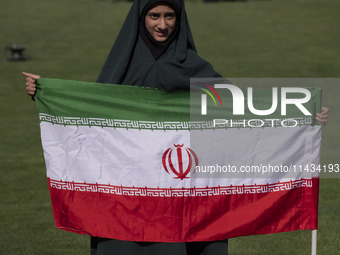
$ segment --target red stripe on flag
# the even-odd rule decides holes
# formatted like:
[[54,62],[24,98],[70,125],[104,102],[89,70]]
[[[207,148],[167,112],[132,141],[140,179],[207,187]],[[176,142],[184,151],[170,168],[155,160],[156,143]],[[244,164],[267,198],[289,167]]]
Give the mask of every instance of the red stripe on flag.
[[95,192],[68,190],[53,188],[49,184],[56,227],[69,231],[96,236],[123,240],[157,242],[179,242],[220,240],[233,237],[248,235],[276,233],[297,230],[317,228],[318,199],[318,179],[313,179],[313,187],[299,187],[288,190],[264,193],[205,196],[160,197],[116,195],[99,192]]

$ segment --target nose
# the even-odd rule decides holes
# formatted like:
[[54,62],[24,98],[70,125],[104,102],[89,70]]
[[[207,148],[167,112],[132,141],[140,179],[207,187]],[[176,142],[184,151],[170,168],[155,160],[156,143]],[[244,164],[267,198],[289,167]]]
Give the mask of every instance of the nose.
[[166,30],[167,28],[167,24],[165,18],[161,18],[159,19],[158,28],[160,30]]

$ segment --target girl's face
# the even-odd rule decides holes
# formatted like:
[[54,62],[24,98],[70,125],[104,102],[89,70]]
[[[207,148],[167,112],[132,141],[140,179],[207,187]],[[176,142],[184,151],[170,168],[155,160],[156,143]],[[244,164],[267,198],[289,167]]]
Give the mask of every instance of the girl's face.
[[165,42],[174,31],[176,26],[176,14],[173,8],[165,3],[161,3],[148,11],[145,17],[145,25],[148,32],[156,41],[161,42]]

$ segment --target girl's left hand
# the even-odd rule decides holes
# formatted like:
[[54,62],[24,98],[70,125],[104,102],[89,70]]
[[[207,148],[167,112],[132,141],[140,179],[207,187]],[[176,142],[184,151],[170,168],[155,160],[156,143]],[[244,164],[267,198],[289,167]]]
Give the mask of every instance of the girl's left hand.
[[329,112],[329,108],[325,107],[322,107],[321,109],[321,113],[317,113],[316,115],[316,119],[321,126],[327,125],[326,124],[328,120],[328,116],[327,113]]

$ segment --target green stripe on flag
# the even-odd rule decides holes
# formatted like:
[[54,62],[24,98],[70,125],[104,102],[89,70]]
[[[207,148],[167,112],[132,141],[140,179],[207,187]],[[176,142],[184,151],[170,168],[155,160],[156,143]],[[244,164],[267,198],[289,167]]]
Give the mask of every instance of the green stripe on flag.
[[[201,129],[212,128],[212,120],[221,118],[238,120],[243,119],[278,119],[297,118],[302,125],[315,125],[315,115],[321,108],[321,89],[316,87],[307,88],[311,93],[311,100],[303,105],[314,116],[304,116],[300,110],[294,105],[288,105],[286,117],[281,115],[280,106],[280,94],[277,109],[273,114],[266,116],[258,116],[249,112],[247,105],[247,94],[244,90],[245,100],[245,115],[232,115],[233,109],[233,101],[231,95],[220,93],[224,106],[217,105],[211,100],[208,106],[208,113],[205,117],[200,114],[201,106],[201,95],[204,91],[198,91],[191,93],[187,91],[181,91],[169,92],[153,88],[123,85],[105,84],[57,79],[44,78],[37,80],[37,92],[35,97],[41,121],[64,125],[76,125],[122,127],[145,129]],[[259,109],[269,109],[272,103],[272,89],[254,89],[254,108]],[[297,98],[302,95],[291,94],[291,98]]]

